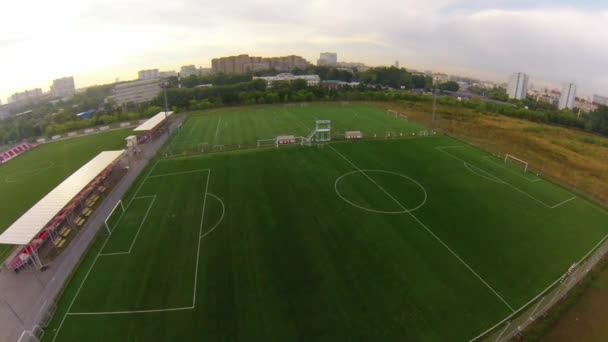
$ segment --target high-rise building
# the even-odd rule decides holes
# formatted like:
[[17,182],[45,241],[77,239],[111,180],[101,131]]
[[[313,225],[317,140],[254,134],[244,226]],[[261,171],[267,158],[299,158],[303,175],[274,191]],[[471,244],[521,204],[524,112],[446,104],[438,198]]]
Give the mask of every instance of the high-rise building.
[[608,105],[608,96],[602,96],[595,94],[593,96],[592,102],[599,105]]
[[147,70],[140,70],[138,73],[138,79],[141,80],[147,80],[156,79],[160,78],[160,73],[158,69],[151,69]]
[[251,57],[246,54],[241,55],[217,58],[212,60],[212,71],[215,73],[245,73],[260,70],[265,70],[274,69],[278,71],[290,71],[295,68],[306,69],[310,64],[307,60],[299,56],[292,55],[281,57]]
[[327,52],[325,52],[320,54],[320,58],[318,59],[317,64],[319,66],[336,66],[338,62],[337,61],[337,53]]
[[138,104],[152,101],[157,96],[158,96],[161,90],[160,83],[160,79],[156,78],[157,79],[141,80],[119,84],[114,87],[114,93],[111,97],[117,105],[132,104]]
[[194,65],[185,65],[180,68],[180,73],[181,77],[188,77],[191,75],[197,75],[200,73],[199,72],[198,68]]
[[164,78],[173,77],[177,76],[177,72],[173,70],[168,70],[166,71],[160,71],[159,74],[160,78]]
[[53,85],[52,83],[50,91],[52,97],[57,98],[61,98],[66,99],[71,97],[75,95],[76,91],[74,80],[72,76],[68,77],[65,77],[53,80]]
[[8,98],[8,103],[25,102],[34,102],[39,100],[43,97],[43,93],[41,89],[39,88],[38,88],[30,90],[26,90],[22,92],[15,93]]
[[513,73],[509,79],[507,90],[508,95],[510,99],[517,99],[522,100],[526,98],[528,90],[528,86],[529,76],[526,74],[521,72]]
[[565,108],[571,109],[575,107],[576,86],[572,83],[565,83],[562,88],[562,90],[558,106],[559,109],[567,109]]

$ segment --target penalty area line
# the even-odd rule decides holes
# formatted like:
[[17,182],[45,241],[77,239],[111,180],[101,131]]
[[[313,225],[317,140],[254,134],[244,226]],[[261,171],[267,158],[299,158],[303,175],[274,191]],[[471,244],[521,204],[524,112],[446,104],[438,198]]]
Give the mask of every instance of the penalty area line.
[[105,315],[111,315],[132,314],[151,313],[162,312],[181,311],[186,310],[190,310],[194,309],[194,306],[187,307],[179,307],[175,308],[157,309],[142,310],[122,311],[118,311],[96,312],[68,312],[67,315],[76,316],[82,316]]

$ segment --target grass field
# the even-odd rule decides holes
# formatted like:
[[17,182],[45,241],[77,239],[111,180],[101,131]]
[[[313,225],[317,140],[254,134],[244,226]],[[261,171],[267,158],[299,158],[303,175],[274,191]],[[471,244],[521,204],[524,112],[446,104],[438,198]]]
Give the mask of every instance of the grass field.
[[[42,145],[0,166],[0,206],[1,210],[0,221],[0,233],[8,228],[11,224],[68,176],[77,170],[101,151],[124,148],[125,144],[124,138],[129,135],[130,130],[118,130],[79,138],[69,139]],[[0,262],[11,252],[13,246],[0,245]]]
[[181,154],[191,152],[199,152],[203,149],[211,150],[216,146],[228,146],[255,147],[258,140],[267,139],[273,139],[279,135],[308,136],[315,127],[315,120],[332,120],[332,133],[334,137],[344,136],[344,131],[361,130],[365,138],[378,137],[385,137],[388,132],[397,136],[417,133],[423,128],[411,122],[396,119],[370,105],[343,105],[332,103],[312,103],[304,106],[297,104],[293,105],[255,106],[228,108],[189,114],[187,120],[168,147],[172,154]]
[[[116,212],[110,221],[113,234],[99,237],[71,280],[44,337],[49,341],[301,340],[470,340],[521,307],[558,278],[608,234],[606,211],[536,176],[449,137],[430,137],[413,139],[332,143],[321,146],[234,152],[161,160],[149,167],[123,200],[127,210]],[[176,147],[183,132],[205,131],[204,119],[188,120],[173,142]]]

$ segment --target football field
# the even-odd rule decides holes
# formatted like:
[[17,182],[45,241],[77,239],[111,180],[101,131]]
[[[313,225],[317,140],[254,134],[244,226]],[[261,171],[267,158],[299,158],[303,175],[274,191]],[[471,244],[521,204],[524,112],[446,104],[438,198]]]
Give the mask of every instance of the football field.
[[402,117],[398,119],[394,116],[379,110],[370,105],[360,104],[311,103],[306,104],[251,106],[219,109],[188,114],[186,121],[167,148],[171,155],[179,155],[228,149],[257,147],[258,140],[266,140],[266,144],[272,145],[275,137],[281,135],[308,136],[315,127],[315,120],[332,120],[332,135],[334,139],[344,139],[345,131],[361,131],[365,139],[376,138],[384,138],[388,135],[394,138],[410,136],[426,129]]
[[[331,143],[319,146],[252,150],[163,159],[151,164],[123,200],[125,210],[118,209],[108,221],[112,233],[99,236],[66,289],[43,339],[50,341],[359,340],[418,340],[469,341],[513,313],[562,276],[570,267],[607,236],[605,210],[533,174],[454,139],[436,136],[406,139]],[[185,150],[221,133],[213,144],[251,143],[261,133],[244,124],[243,132],[256,131],[245,139],[198,120],[231,120],[224,116],[202,115],[187,121],[171,143],[174,150]],[[379,131],[401,127],[414,132],[420,128],[379,112],[367,115],[371,107],[353,107],[367,121],[360,123],[345,113],[332,117],[335,129],[350,130],[377,122]],[[268,137],[279,134],[278,128],[269,124]],[[294,121],[283,129],[290,132],[301,126]],[[282,111],[281,105],[267,111]]]
[[[106,150],[115,150],[124,148],[125,144],[124,138],[131,132],[128,128],[76,138],[73,138],[41,145],[0,166],[0,206],[1,210],[0,221],[0,232],[4,231],[18,218],[67,177],[74,172],[100,152]],[[15,246],[0,245],[0,262],[4,261]]]

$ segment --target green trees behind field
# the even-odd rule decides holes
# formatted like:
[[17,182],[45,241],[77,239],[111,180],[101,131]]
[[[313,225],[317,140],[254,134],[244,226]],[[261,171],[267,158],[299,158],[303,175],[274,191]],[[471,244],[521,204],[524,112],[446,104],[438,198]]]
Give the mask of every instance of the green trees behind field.
[[[430,77],[394,67],[382,67],[372,68],[362,71],[313,66],[305,70],[294,69],[293,74],[318,74],[322,80],[334,80],[347,82],[360,81],[359,86],[327,87],[308,87],[304,80],[274,83],[272,88],[268,89],[266,81],[259,79],[251,80],[252,74],[218,74],[198,76],[194,75],[181,79],[183,88],[177,88],[177,77],[168,79],[173,86],[168,89],[169,104],[174,109],[201,110],[223,106],[280,103],[311,101],[395,101],[428,102],[432,100],[431,95],[422,95],[422,90],[429,91],[433,85]],[[89,87],[67,102],[37,104],[30,108],[30,113],[0,121],[0,145],[11,143],[40,136],[50,136],[95,126],[135,120],[156,114],[163,109],[162,95],[146,106],[130,106],[119,108],[105,98],[111,93],[112,85]],[[469,91],[501,102],[491,102],[478,97],[459,101],[451,97],[441,97],[438,102],[444,106],[464,107],[480,113],[490,113],[510,116],[528,120],[577,128],[608,136],[608,107],[602,106],[592,113],[578,115],[570,110],[558,110],[554,105],[536,101],[530,97],[524,100],[508,100],[505,88],[483,89],[470,86]],[[458,84],[452,81],[438,85],[439,90],[458,91]],[[90,119],[79,119],[76,113],[96,108],[96,112]],[[254,73],[260,76],[277,74],[274,69]],[[195,87],[202,84],[213,84],[213,87]],[[418,93],[404,90],[418,89]]]

